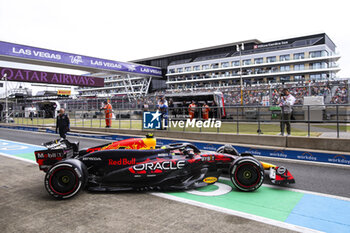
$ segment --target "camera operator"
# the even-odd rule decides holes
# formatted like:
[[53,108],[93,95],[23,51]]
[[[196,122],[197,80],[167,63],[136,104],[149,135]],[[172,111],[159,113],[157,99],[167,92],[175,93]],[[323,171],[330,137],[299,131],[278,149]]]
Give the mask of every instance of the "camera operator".
[[290,124],[292,112],[293,109],[292,108],[296,100],[294,96],[290,94],[289,90],[287,89],[283,89],[280,97],[279,104],[279,105],[281,108],[282,113],[281,114],[281,118],[280,127],[281,131],[280,135],[284,135],[284,130],[286,125],[287,131],[287,136],[290,136],[291,134],[291,126]]

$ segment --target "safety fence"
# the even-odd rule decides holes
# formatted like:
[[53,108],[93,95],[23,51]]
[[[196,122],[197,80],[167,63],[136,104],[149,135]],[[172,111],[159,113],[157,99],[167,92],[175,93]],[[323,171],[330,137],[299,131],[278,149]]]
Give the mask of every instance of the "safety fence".
[[[106,117],[103,111],[67,111],[70,121],[70,126],[89,128],[104,128],[108,126],[115,129],[152,130],[167,130],[172,131],[195,132],[199,133],[204,132],[234,134],[271,135],[280,135],[283,127],[284,136],[288,134],[287,129],[289,122],[291,136],[322,137],[345,138],[350,138],[350,105],[346,105],[322,105],[294,106],[291,114],[277,106],[236,106],[214,107],[174,108],[156,109],[158,108],[138,109],[114,109],[112,114]],[[52,126],[56,126],[56,120],[53,116],[48,117],[44,111],[9,111],[8,117],[4,111],[1,114],[1,121],[10,124]]]

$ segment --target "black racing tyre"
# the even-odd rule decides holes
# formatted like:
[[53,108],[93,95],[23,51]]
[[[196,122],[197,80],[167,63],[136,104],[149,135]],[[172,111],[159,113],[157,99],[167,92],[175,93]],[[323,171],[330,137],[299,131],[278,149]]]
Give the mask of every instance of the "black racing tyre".
[[230,177],[233,184],[236,188],[242,191],[247,191],[245,192],[253,191],[259,188],[262,184],[264,180],[264,170],[260,162],[254,158],[252,157],[238,157],[233,163],[230,168]]
[[85,165],[80,161],[76,159],[68,159],[55,164],[50,168],[46,174],[45,179],[45,187],[48,193],[52,196],[57,199],[67,199],[72,197],[76,195],[79,191],[85,187],[87,179],[87,169]]

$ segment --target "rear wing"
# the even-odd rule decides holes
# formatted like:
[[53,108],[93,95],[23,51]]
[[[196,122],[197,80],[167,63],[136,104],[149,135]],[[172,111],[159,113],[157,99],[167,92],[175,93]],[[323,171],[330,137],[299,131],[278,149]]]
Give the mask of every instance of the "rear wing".
[[67,140],[63,139],[60,139],[52,141],[45,143],[42,145],[48,148],[44,150],[34,151],[36,161],[39,165],[39,169],[46,172],[51,166],[60,161],[66,158],[70,158],[73,157],[79,153],[79,143],[71,143]]

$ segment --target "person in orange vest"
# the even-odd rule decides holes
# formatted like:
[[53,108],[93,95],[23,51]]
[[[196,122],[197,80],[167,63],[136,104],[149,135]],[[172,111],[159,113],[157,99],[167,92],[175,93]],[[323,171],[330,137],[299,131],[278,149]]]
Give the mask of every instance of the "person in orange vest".
[[109,102],[109,100],[105,101],[107,102],[102,102],[106,105],[100,110],[104,110],[105,112],[105,116],[106,128],[110,128],[112,124],[112,106]]
[[193,99],[192,102],[189,106],[188,111],[189,109],[190,120],[192,120],[195,116],[196,107],[197,107]]
[[209,119],[209,115],[210,109],[206,102],[205,101],[202,107],[202,116],[203,120],[207,120]]

